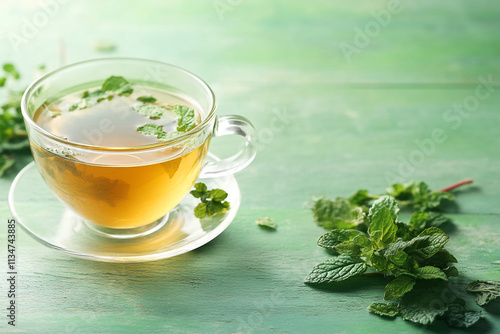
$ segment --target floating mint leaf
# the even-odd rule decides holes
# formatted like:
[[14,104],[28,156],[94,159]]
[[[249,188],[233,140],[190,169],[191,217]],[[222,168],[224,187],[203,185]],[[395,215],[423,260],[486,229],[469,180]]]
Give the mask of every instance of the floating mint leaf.
[[174,113],[180,118],[178,120],[177,131],[186,132],[190,130],[194,127],[196,126],[196,117],[194,109],[187,106],[181,105],[175,105],[173,109]]
[[129,83],[124,77],[120,76],[111,76],[104,81],[101,87],[103,91],[117,91],[129,85]]
[[174,138],[178,136],[179,134],[174,132],[172,133],[166,133],[163,129],[163,127],[155,124],[146,124],[137,128],[137,131],[145,135],[150,135],[155,136],[159,139],[163,141],[166,141]]
[[162,117],[165,113],[171,112],[171,111],[164,107],[152,104],[143,104],[141,105],[132,107],[136,110],[136,111],[143,115],[150,117],[152,119],[158,119]]
[[151,96],[141,96],[136,99],[139,101],[145,103],[153,103],[157,101],[157,99]]

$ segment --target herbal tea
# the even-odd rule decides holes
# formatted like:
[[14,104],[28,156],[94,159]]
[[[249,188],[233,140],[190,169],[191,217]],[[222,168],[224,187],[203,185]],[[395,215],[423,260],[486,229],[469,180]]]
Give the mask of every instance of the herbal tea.
[[110,77],[100,87],[68,94],[52,102],[42,105],[32,118],[40,127],[57,136],[71,142],[99,147],[99,153],[74,154],[63,147],[41,147],[32,141],[32,149],[35,160],[45,181],[59,198],[85,219],[93,223],[110,228],[134,228],[152,223],[174,208],[193,185],[200,171],[208,149],[209,137],[201,143],[184,144],[153,150],[141,155],[127,153],[127,148],[152,145],[175,138],[189,131],[201,122],[202,116],[198,106],[193,102],[167,91],[149,87],[129,84],[123,77]]

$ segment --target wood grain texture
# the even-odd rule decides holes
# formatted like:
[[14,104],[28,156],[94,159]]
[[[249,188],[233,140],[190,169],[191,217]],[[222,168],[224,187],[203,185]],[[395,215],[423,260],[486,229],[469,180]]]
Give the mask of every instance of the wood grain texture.
[[[355,44],[356,32],[376,22],[374,14],[388,9],[388,1],[319,1],[312,3],[296,1],[152,1],[74,1],[59,5],[55,14],[26,41],[14,49],[9,36],[22,33],[23,24],[43,9],[37,2],[6,0],[0,6],[0,60],[13,61],[22,69],[24,85],[33,79],[30,72],[42,63],[52,70],[59,65],[102,56],[130,56],[153,59],[179,65],[203,77],[218,95],[218,114],[239,114],[251,119],[258,131],[259,152],[253,164],[236,176],[243,196],[240,212],[229,228],[213,241],[199,249],[171,259],[141,264],[107,264],[75,259],[46,248],[18,230],[19,280],[18,325],[15,329],[0,321],[0,332],[57,333],[421,333],[426,331],[457,333],[441,321],[431,327],[415,326],[400,319],[388,320],[370,314],[366,309],[371,302],[382,300],[385,278],[365,278],[320,289],[302,284],[312,266],[330,256],[315,244],[323,230],[314,224],[310,211],[303,205],[315,195],[346,196],[363,186],[376,193],[383,192],[390,178],[424,180],[435,190],[465,178],[475,179],[475,185],[457,193],[457,206],[448,208],[454,223],[448,248],[457,255],[460,275],[452,284],[473,309],[479,309],[463,291],[469,280],[500,280],[500,153],[500,109],[500,7],[496,1],[400,1],[402,9],[348,61],[339,46],[343,43]],[[31,158],[25,155],[0,181],[0,217],[4,221],[11,216],[7,207],[7,192],[14,176]],[[486,308],[485,320],[468,333],[496,333],[500,331],[499,307]],[[472,101],[483,77],[494,82],[480,92],[490,94],[461,114],[453,107]],[[268,215],[278,222],[277,232],[265,231],[254,224],[255,219]],[[107,54],[95,52],[94,45],[101,40],[117,44],[117,51]],[[229,154],[235,147],[222,147],[233,142],[215,139],[212,149],[219,155]],[[7,283],[1,274],[0,295],[4,295]],[[432,134],[441,128],[443,140],[435,141]],[[1,246],[5,246],[6,230],[0,227]],[[0,251],[0,262],[6,264],[6,251]],[[217,5],[227,4],[223,13]],[[7,298],[1,297],[1,309]]]

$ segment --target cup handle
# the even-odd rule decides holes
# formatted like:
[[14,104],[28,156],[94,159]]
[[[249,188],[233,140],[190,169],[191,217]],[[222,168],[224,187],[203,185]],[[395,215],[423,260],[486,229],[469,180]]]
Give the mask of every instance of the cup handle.
[[246,141],[244,147],[239,152],[228,158],[213,162],[210,162],[206,164],[199,175],[200,178],[209,178],[221,176],[237,172],[248,166],[254,158],[257,152],[257,148],[255,144],[256,133],[255,129],[250,121],[244,117],[236,115],[227,115],[223,116],[217,116],[212,136],[217,137],[229,135],[237,135],[245,137]]

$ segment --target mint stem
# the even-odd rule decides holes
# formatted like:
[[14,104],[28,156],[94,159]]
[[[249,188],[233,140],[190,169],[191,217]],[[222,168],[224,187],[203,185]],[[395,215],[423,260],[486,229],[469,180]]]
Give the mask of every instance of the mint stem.
[[447,192],[455,189],[459,187],[464,185],[473,183],[473,180],[469,179],[466,180],[462,181],[461,181],[451,185],[442,189],[437,191],[438,192]]

